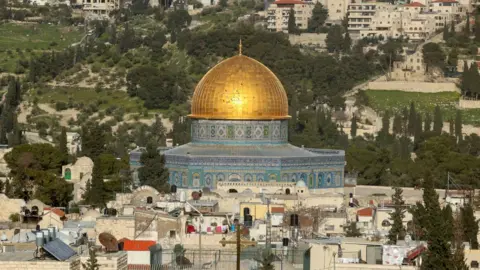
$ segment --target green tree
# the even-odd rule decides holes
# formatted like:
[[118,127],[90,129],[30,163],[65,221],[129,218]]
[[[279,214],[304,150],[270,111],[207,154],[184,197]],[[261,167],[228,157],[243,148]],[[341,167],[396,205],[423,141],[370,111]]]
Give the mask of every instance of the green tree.
[[356,223],[357,222],[350,222],[350,224],[346,227],[345,228],[345,236],[348,237],[360,237],[362,235],[359,229],[357,228]]
[[89,157],[94,161],[98,156],[106,151],[107,136],[110,132],[110,128],[103,125],[99,125],[98,123],[89,123],[86,125],[82,126],[82,130],[81,134],[82,138],[82,154]]
[[455,240],[454,239],[454,221],[453,212],[449,204],[448,204],[443,208],[442,213],[443,218],[445,225],[445,231],[446,239],[448,239],[451,241]]
[[354,115],[352,118],[351,123],[351,127],[350,134],[352,138],[355,138],[357,135],[357,117]]
[[98,261],[95,248],[91,247],[89,249],[89,258],[88,258],[86,263],[82,263],[82,266],[84,270],[98,270],[100,269],[100,265],[98,262]]
[[453,48],[450,52],[448,56],[448,60],[447,63],[450,67],[451,66],[457,67],[458,57],[458,52],[456,48]]
[[393,133],[397,136],[399,136],[403,134],[403,132],[402,117],[398,114],[396,114],[393,121]]
[[433,68],[436,68],[443,69],[443,68],[445,64],[445,55],[442,49],[438,43],[435,43],[431,42],[426,44],[425,44],[422,49],[423,57],[424,62],[426,66],[426,72],[432,72]]
[[37,179],[38,185],[37,183],[36,188],[34,194],[34,198],[38,199],[46,204],[57,207],[66,207],[73,197],[72,195],[73,189],[73,184],[67,183],[64,179],[60,178],[55,175],[51,173],[47,172],[38,171],[35,176]]
[[441,135],[443,127],[443,119],[441,110],[439,106],[437,105],[435,108],[434,113],[433,132],[438,135]]
[[428,243],[428,252],[424,252],[421,269],[446,269],[454,269],[452,262],[452,253],[451,255],[449,240],[445,234],[445,224],[443,220],[442,211],[440,207],[438,194],[434,188],[434,181],[431,172],[427,170],[423,179],[423,198],[424,206],[417,202],[417,208],[423,208],[424,216],[420,218],[424,221],[422,225],[425,231],[425,237]]
[[288,33],[291,34],[299,34],[299,31],[296,24],[295,13],[294,9],[292,8],[291,8],[289,13],[288,22]]
[[58,147],[60,152],[63,156],[65,161],[65,165],[68,160],[69,153],[67,145],[67,135],[66,128],[64,127],[62,127],[61,133],[59,139]]
[[479,221],[475,219],[474,212],[472,205],[467,203],[467,205],[466,203],[462,209],[461,207],[461,215],[463,232],[464,240],[465,242],[469,242],[470,244],[471,249],[477,249],[479,248],[479,244],[477,238],[479,227],[478,222]]
[[394,193],[392,196],[392,202],[394,206],[394,212],[390,213],[390,218],[393,222],[392,226],[387,236],[390,244],[396,244],[398,240],[404,240],[406,233],[405,228],[403,225],[403,220],[405,217],[405,202],[403,199],[403,190],[398,187],[394,187]]
[[457,139],[461,140],[463,139],[462,126],[463,121],[462,120],[462,114],[460,110],[458,110],[456,111],[455,126],[455,135],[457,138]]
[[422,124],[422,117],[420,113],[418,113],[415,121],[415,125],[414,140],[415,145],[418,146],[420,142],[423,133]]
[[148,185],[155,188],[159,191],[169,191],[169,185],[168,181],[169,177],[168,169],[164,166],[165,164],[164,156],[159,153],[155,144],[149,144],[145,152],[141,155],[140,160],[142,167],[138,169],[138,175],[141,185]]
[[450,34],[448,28],[448,26],[445,20],[443,30],[443,40],[446,41],[450,38]]
[[218,5],[219,3],[220,7],[225,8],[228,6],[228,1],[226,0],[219,0]]
[[475,99],[478,99],[478,95],[480,94],[480,86],[477,81],[480,81],[480,75],[478,69],[478,67],[476,63],[472,63],[468,71],[466,84],[466,94],[471,97],[475,97]]
[[470,16],[468,12],[467,11],[466,22],[464,29],[464,33],[466,37],[470,37]]
[[407,130],[407,134],[411,136],[414,135],[415,131],[417,114],[415,108],[414,102],[411,102],[410,107],[408,121]]
[[348,30],[345,34],[343,44],[343,52],[346,53],[350,53],[352,44],[352,41],[348,32]]
[[329,28],[329,30],[326,39],[325,43],[326,41],[327,50],[331,53],[336,53],[341,51],[344,45],[344,41],[342,33],[342,27],[338,25],[334,25]]
[[327,9],[319,2],[317,2],[314,7],[312,11],[312,15],[308,21],[308,31],[311,32],[316,33],[320,33],[323,25],[328,17],[328,9]]
[[100,207],[104,207],[107,199],[106,196],[104,178],[103,169],[100,161],[97,157],[94,162],[94,166],[92,174],[91,185],[89,191],[88,189],[89,193],[84,196],[89,199],[86,202],[92,205]]
[[453,119],[451,117],[449,120],[449,133],[451,136],[455,136],[455,124]]
[[480,42],[480,16],[477,12],[477,15],[475,17],[475,27],[474,29],[475,39],[474,39],[476,43]]

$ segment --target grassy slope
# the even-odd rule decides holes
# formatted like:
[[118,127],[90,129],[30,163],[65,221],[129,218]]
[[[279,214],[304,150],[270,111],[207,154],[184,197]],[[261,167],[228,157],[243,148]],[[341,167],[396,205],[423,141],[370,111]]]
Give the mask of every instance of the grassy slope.
[[[54,25],[44,24],[23,24],[8,23],[4,24],[0,24],[0,70],[4,70],[8,72],[14,72],[16,66],[19,59],[30,59],[30,53],[37,53],[44,50],[61,50],[78,41],[79,41],[82,36],[83,32],[79,29],[75,27],[62,27]],[[54,46],[50,46],[53,42],[57,44]]]
[[[422,114],[429,113],[433,116],[433,112],[436,105],[440,106],[442,110],[444,120],[448,121],[451,117],[455,119],[456,107],[459,97],[459,93],[450,92],[426,93],[380,90],[367,90],[365,92],[369,100],[369,106],[378,112],[384,112],[387,110],[396,113],[401,113],[404,108],[409,108],[412,101],[415,103],[416,110]],[[469,109],[465,110],[462,110],[462,113],[464,124],[480,125],[480,109]]]

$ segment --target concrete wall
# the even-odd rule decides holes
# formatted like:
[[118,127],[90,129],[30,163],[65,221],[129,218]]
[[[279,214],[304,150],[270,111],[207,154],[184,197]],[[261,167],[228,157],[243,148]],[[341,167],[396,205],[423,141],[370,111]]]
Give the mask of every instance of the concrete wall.
[[143,265],[144,264],[149,265],[150,263],[150,251],[127,251],[128,257],[128,264],[139,264]]
[[81,270],[80,257],[75,257],[68,261],[4,261],[0,262],[0,269],[25,270]]
[[459,102],[459,108],[465,109],[469,109],[480,108],[480,100],[468,100],[460,99]]
[[459,92],[459,90],[454,83],[438,83],[420,82],[398,81],[389,81],[387,82],[369,82],[367,88],[367,89],[372,90],[395,90],[409,92],[434,93],[439,92]]
[[[99,266],[100,265],[99,269],[104,270],[127,270],[128,268],[128,259],[127,252],[123,251],[119,252],[113,253],[97,253],[97,258]],[[81,263],[86,263],[89,257],[88,252],[81,255]]]

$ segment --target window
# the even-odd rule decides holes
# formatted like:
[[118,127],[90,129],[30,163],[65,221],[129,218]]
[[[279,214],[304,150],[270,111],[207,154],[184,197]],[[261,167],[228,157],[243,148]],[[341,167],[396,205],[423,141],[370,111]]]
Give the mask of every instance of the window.
[[71,171],[68,167],[66,170],[65,168],[65,174],[64,176],[65,180],[71,180]]
[[170,238],[176,238],[176,231],[174,230],[170,230],[169,233]]
[[153,199],[150,195],[148,198],[147,196],[147,204],[152,204],[153,203]]
[[333,225],[325,225],[325,231],[334,231],[335,230],[335,226]]
[[471,261],[471,263],[470,267],[473,268],[479,268],[479,262],[477,261]]

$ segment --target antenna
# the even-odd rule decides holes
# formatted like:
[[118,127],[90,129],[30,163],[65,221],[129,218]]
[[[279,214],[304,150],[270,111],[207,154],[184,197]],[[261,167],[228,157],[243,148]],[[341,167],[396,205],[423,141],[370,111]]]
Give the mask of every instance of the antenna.
[[110,233],[104,232],[99,235],[99,240],[101,244],[105,247],[106,252],[116,252],[119,250],[118,246],[118,242],[116,238],[112,235]]

